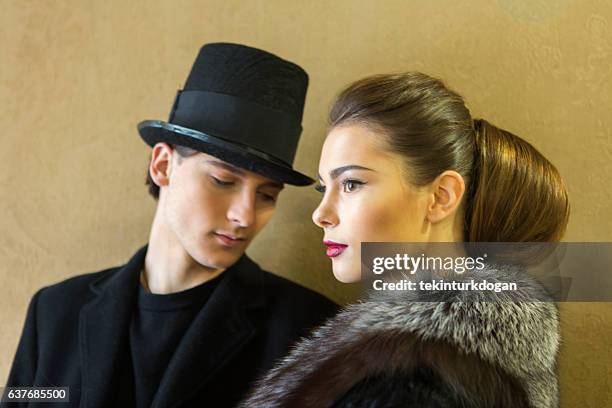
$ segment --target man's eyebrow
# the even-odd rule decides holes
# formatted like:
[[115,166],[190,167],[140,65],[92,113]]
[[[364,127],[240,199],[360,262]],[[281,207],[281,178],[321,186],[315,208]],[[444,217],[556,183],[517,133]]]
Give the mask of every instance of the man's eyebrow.
[[224,169],[237,174],[242,175],[246,174],[247,173],[243,170],[233,165],[221,161],[208,159],[204,162],[218,167],[224,168]]
[[[359,170],[372,171],[376,171],[374,170],[363,166],[357,165],[347,165],[345,166],[339,167],[335,169],[334,169],[329,173],[332,179],[335,179],[343,173],[350,170]],[[320,174],[319,176],[319,180],[323,180]]]
[[[204,162],[215,166],[220,167],[226,170],[234,173],[241,176],[245,176],[247,173],[246,171],[233,165],[217,160],[209,159]],[[263,183],[258,187],[272,187],[277,188],[281,190],[284,189],[284,184],[278,182],[271,181]]]
[[284,188],[284,184],[275,182],[266,182],[268,183],[264,183],[259,187],[271,187],[276,188],[280,190],[283,190]]

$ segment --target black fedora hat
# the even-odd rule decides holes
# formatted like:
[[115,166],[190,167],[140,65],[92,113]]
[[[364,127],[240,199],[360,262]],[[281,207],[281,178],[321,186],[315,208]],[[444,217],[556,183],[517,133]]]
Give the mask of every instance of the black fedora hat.
[[243,45],[226,43],[213,43],[204,45],[197,56],[183,90],[178,91],[168,122],[157,120],[147,120],[138,124],[139,133],[145,142],[151,146],[159,142],[185,146],[209,154],[229,163],[280,182],[295,185],[310,185],[315,180],[294,170],[292,166],[302,128],[301,123],[309,76],[300,66],[265,51]]

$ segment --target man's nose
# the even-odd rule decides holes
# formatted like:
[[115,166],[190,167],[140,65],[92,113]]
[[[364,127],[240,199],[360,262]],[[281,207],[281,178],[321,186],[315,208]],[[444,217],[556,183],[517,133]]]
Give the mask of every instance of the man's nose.
[[239,227],[245,228],[251,226],[255,220],[255,210],[256,192],[252,191],[242,191],[234,197],[228,211],[228,219],[233,223],[238,224]]

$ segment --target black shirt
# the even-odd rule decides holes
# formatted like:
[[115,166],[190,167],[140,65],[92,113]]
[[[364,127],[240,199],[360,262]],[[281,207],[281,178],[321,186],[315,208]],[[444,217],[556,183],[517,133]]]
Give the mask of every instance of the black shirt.
[[188,329],[195,317],[205,305],[223,275],[224,274],[197,286],[183,291],[169,294],[157,294],[147,293],[143,287],[139,285],[136,305],[130,326],[129,338],[134,380],[134,396],[137,407],[150,407],[165,371],[184,334]]

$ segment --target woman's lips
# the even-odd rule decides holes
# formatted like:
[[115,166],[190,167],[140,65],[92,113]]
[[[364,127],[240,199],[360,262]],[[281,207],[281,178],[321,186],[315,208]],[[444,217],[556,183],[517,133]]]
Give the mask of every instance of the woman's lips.
[[333,258],[339,256],[348,246],[348,245],[337,243],[333,241],[325,240],[324,243],[327,247],[326,254],[328,257]]

